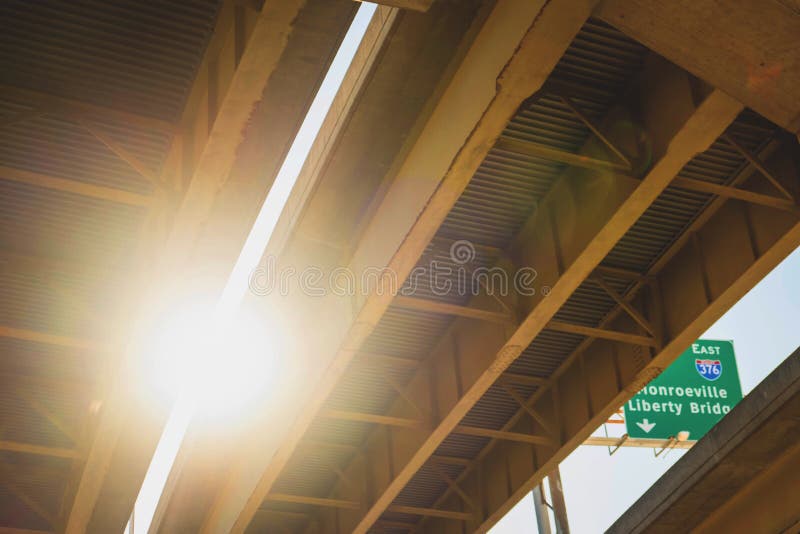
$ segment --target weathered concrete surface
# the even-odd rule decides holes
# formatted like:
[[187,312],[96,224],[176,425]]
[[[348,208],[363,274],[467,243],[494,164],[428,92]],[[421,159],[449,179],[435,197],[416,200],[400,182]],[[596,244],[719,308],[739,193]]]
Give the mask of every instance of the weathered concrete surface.
[[695,531],[700,532],[782,532],[797,526],[800,515],[800,375],[800,348],[791,355],[664,475],[608,529],[612,533],[650,533]]

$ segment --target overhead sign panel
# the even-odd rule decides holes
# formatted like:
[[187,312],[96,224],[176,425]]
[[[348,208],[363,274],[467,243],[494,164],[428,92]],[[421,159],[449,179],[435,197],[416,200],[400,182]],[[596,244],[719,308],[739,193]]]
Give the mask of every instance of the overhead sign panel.
[[626,427],[630,438],[668,439],[682,432],[689,432],[688,439],[697,441],[742,399],[742,394],[732,341],[697,340],[668,368],[635,395],[624,407]]

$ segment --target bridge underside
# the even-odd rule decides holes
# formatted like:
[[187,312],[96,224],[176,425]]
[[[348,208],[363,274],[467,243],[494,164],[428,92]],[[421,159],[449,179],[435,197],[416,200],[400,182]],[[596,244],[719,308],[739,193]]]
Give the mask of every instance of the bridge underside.
[[138,381],[136,362],[141,355],[130,341],[146,323],[164,319],[153,313],[170,295],[193,290],[190,284],[201,280],[202,290],[214,294],[225,280],[255,216],[340,41],[358,6],[350,1],[265,2],[205,0],[170,2],[5,2],[1,8],[0,68],[0,218],[0,532],[122,532],[169,412]]
[[[788,3],[745,0],[724,9],[711,0],[662,2],[602,0],[387,0],[379,4],[263,255],[281,267],[353,274],[352,292],[321,282],[322,294],[252,291],[241,308],[291,336],[278,382],[240,422],[223,428],[193,421],[157,509],[152,532],[485,532],[636,392],[800,244],[800,62],[794,46],[800,21]],[[90,21],[65,5],[28,15],[2,44],[17,52],[2,71],[0,177],[3,194],[3,301],[0,305],[0,470],[0,518],[12,517],[0,530],[119,532],[125,524],[168,414],[167,406],[154,407],[136,381],[135,321],[169,295],[219,295],[320,83],[360,3],[343,0],[197,2],[99,13]],[[84,52],[125,27],[126,16],[161,29],[121,35],[122,45],[96,57]],[[44,27],[49,19],[60,21],[49,42],[33,43],[22,29]],[[88,311],[86,324],[65,324],[60,318],[78,315],[50,304]],[[96,43],[68,42],[83,27],[100,35]],[[57,291],[29,281],[31,268]],[[94,304],[117,294],[112,305]]]
[[[478,10],[435,3],[427,13],[398,16],[346,125],[280,259],[287,265],[347,266],[357,273],[365,267],[389,267],[398,277],[401,291],[316,300],[298,322],[297,331],[313,330],[295,371],[305,384],[295,393],[276,397],[267,422],[285,421],[290,430],[268,439],[247,433],[245,452],[204,516],[205,527],[257,532],[455,532],[487,530],[648,380],[658,373],[799,244],[796,115],[757,105],[760,96],[720,74],[710,77],[657,38],[635,40],[639,27],[619,20],[617,4],[552,2],[539,6],[502,2]],[[429,76],[439,78],[416,113],[382,80],[411,46],[406,36],[436,18],[450,22],[450,53]],[[369,105],[388,93],[417,120],[394,150],[363,153],[366,131],[385,140],[395,125]],[[497,279],[513,281],[526,271],[534,277],[529,291],[498,291]],[[416,61],[442,47],[417,36]],[[487,274],[474,290],[458,285],[478,272]],[[248,306],[281,305],[271,298],[252,297]],[[470,26],[456,26],[457,16],[471,16]],[[760,44],[749,40],[744,49],[756,51]],[[390,169],[379,181],[375,168]],[[710,21],[709,36],[721,33]],[[353,196],[346,187],[359,180]]]

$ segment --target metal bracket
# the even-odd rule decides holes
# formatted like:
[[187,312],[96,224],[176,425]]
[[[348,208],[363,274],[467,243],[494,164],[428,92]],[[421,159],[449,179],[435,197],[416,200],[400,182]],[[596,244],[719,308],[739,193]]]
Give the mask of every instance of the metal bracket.
[[678,441],[675,436],[669,438],[667,443],[664,447],[659,450],[653,449],[654,457],[658,457],[666,451],[667,453],[674,448]]

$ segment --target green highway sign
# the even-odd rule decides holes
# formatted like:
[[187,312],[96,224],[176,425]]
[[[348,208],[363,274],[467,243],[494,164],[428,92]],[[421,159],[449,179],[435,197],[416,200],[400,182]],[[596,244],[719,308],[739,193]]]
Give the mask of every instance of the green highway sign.
[[624,407],[627,434],[632,438],[668,439],[683,431],[688,432],[688,440],[698,440],[742,399],[742,394],[732,342],[728,341],[698,340],[679,356],[677,360],[627,402]]

